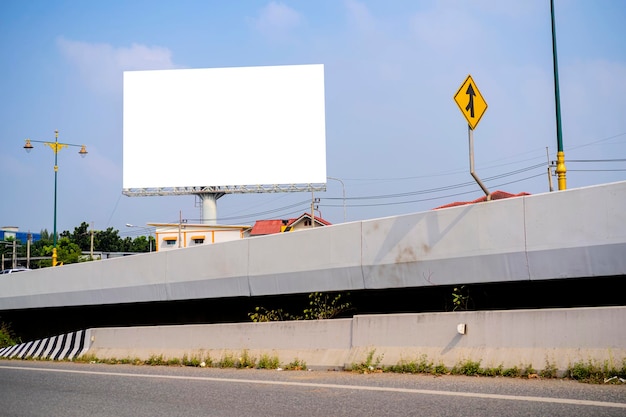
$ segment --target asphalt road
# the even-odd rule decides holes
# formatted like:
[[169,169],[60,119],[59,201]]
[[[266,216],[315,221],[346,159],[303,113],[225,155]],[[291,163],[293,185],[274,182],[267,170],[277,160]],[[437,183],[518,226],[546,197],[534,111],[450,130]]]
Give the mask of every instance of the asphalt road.
[[211,368],[162,367],[0,360],[0,415],[8,417],[47,416],[130,416],[134,417],[183,416],[410,416],[578,416],[626,416],[626,385],[594,385],[562,380],[540,380],[392,374],[360,374],[332,371],[297,371],[217,369]]

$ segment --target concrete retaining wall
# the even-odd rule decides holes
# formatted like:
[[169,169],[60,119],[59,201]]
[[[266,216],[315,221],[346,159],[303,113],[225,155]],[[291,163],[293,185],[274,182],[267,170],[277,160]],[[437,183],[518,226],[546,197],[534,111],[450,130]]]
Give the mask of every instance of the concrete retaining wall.
[[[574,363],[583,362],[622,368],[626,355],[626,307],[562,309],[462,312],[355,316],[351,319],[253,323],[88,329],[83,353],[101,358],[136,358],[144,360],[161,355],[165,359],[189,357],[210,358],[216,363],[228,355],[236,359],[245,351],[257,360],[263,355],[276,356],[283,365],[297,360],[304,361],[309,367],[324,368],[341,368],[366,361],[367,355],[374,351],[374,359],[380,358],[380,365],[395,365],[403,361],[418,362],[424,358],[436,365],[442,364],[449,368],[467,360],[480,361],[483,368],[502,366],[506,368],[531,366],[539,371],[549,364],[562,372]],[[0,357],[29,357],[24,344],[0,353]],[[459,324],[465,325],[465,334],[458,333]]]

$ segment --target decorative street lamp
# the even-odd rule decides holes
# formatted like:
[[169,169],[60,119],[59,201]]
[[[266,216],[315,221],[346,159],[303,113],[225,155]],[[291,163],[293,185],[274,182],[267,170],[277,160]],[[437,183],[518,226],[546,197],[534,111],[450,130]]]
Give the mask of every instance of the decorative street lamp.
[[333,177],[327,177],[328,179],[335,180],[341,183],[342,188],[343,200],[343,204],[344,220],[344,224],[346,221],[346,200],[345,187],[344,183],[341,179]]
[[55,142],[39,141],[26,138],[24,148],[29,153],[34,148],[31,142],[42,143],[50,147],[54,153],[54,212],[53,235],[53,244],[52,265],[53,267],[57,265],[57,172],[58,174],[57,156],[58,152],[63,148],[71,146],[80,148],[79,152],[80,156],[84,158],[88,154],[85,145],[80,145],[58,142],[58,130],[55,130]]
[[553,64],[554,78],[555,100],[556,121],[557,135],[557,160],[556,171],[558,178],[558,190],[566,190],[566,170],[562,136],[560,101],[560,96],[558,72],[557,52],[556,43],[555,25],[554,6],[554,1],[550,0],[551,12],[552,43],[553,49]]

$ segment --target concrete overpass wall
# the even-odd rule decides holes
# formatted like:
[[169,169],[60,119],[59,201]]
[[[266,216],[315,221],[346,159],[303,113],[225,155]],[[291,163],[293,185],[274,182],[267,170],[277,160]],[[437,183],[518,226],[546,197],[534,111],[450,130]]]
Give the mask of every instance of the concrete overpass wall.
[[323,227],[309,230],[155,253],[151,253],[13,274],[0,278],[0,310],[163,301],[302,293],[321,291],[374,289],[563,278],[626,275],[626,182],[495,201],[445,209]]

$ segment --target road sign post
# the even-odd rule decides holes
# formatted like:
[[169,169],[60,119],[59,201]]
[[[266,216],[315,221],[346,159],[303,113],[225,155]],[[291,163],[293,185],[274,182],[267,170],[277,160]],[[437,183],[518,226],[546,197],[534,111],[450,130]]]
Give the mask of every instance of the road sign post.
[[468,123],[469,156],[470,160],[470,173],[477,183],[485,193],[489,202],[492,195],[476,174],[474,168],[473,131],[480,121],[487,108],[487,104],[470,75],[469,74],[455,95],[454,99]]

